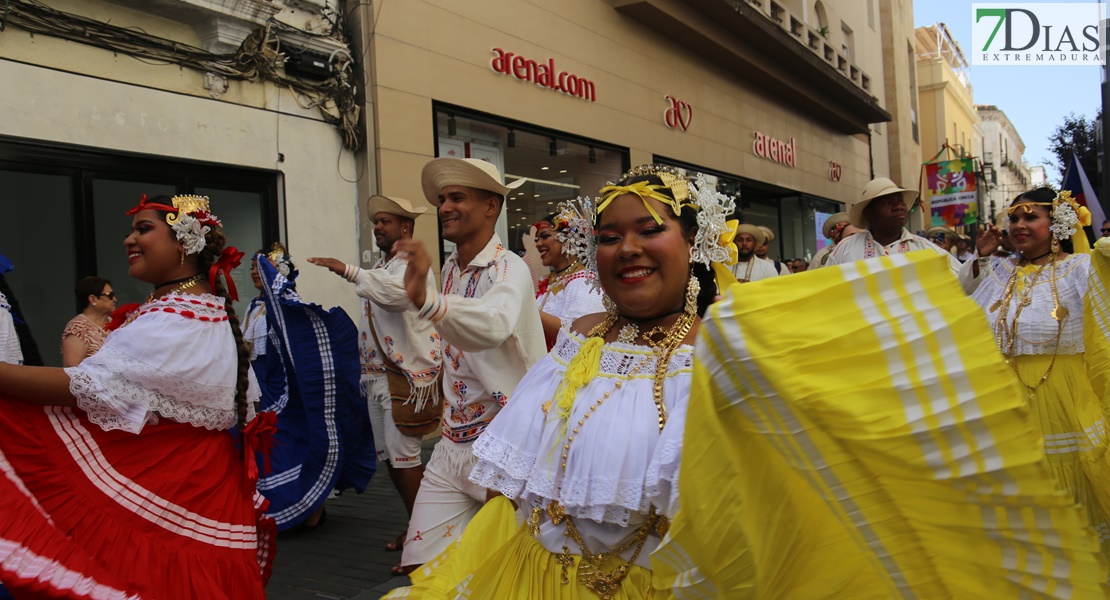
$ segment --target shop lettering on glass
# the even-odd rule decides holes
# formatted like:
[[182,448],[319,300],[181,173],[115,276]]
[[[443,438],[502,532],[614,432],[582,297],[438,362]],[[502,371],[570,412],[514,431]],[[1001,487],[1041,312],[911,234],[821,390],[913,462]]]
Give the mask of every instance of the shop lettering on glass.
[[534,84],[593,102],[596,102],[595,84],[591,81],[564,71],[557,71],[553,58],[548,59],[546,63],[524,58],[511,52],[507,52],[499,48],[493,48],[495,55],[491,62],[492,69],[496,72],[512,76],[520,80],[530,82]]
[[789,142],[782,141],[758,131],[752,132],[755,139],[753,145],[753,149],[756,155],[769,160],[791,167],[796,167],[796,152],[795,139],[792,137]]
[[842,166],[838,163],[834,161],[829,161],[829,165],[828,176],[831,181],[838,182],[841,180],[842,172]]
[[684,131],[688,130],[692,119],[693,110],[692,105],[685,101],[670,95],[664,97],[669,103],[669,107],[665,110],[664,117],[665,124],[670,128],[680,128]]

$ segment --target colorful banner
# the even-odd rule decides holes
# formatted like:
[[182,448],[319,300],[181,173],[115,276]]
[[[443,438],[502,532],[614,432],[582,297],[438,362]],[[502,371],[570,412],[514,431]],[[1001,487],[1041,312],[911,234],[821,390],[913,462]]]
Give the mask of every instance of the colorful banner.
[[931,208],[931,226],[941,226],[956,227],[962,225],[972,225],[978,222],[978,208],[973,158],[968,158],[930,163],[925,165],[927,182],[926,191]]

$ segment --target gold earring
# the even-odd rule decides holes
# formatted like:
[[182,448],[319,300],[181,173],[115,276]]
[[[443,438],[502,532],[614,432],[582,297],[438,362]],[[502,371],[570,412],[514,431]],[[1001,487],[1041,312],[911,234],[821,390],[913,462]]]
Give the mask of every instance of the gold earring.
[[695,273],[691,270],[689,276],[685,299],[685,305],[684,310],[687,315],[696,315],[698,308],[697,300],[700,293],[700,283]]
[[180,255],[180,266],[184,266],[184,262],[185,254],[183,250]]

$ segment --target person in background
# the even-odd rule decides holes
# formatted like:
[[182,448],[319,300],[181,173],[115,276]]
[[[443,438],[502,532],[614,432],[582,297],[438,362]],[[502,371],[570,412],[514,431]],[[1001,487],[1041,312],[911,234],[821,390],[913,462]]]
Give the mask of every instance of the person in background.
[[[416,219],[428,212],[426,205],[417,206],[410,200],[394,196],[373,195],[368,201],[368,212],[374,224],[375,244],[382,254],[372,268],[367,270],[330,258],[308,258],[310,263],[327,268],[355,284],[355,293],[362,299],[363,309],[359,329],[359,343],[362,360],[362,391],[368,402],[379,463],[385,464],[393,484],[404,502],[407,515],[411,516],[425,470],[421,456],[422,437],[439,428],[442,411],[442,357],[440,336],[431,322],[420,319],[406,292],[404,278],[408,265],[408,256],[396,252],[400,242],[412,239]],[[401,551],[404,547],[408,523],[406,519],[405,529],[384,546],[387,552]],[[434,288],[435,278],[430,266],[426,274],[426,285]],[[392,567],[395,573],[402,571],[399,563]]]
[[1101,226],[1099,238],[1110,237],[1110,220],[1108,220],[1103,222]]
[[806,271],[809,267],[809,263],[803,258],[796,258],[790,261],[789,260],[790,268],[792,273],[798,273]]
[[756,248],[756,256],[762,260],[770,262],[778,275],[788,275],[792,272],[789,267],[785,262],[769,258],[769,246],[776,238],[774,231],[765,226],[757,226],[764,233],[764,243]]
[[971,237],[965,234],[958,234],[955,243],[955,250],[954,254],[959,262],[963,263],[976,257],[971,248]]
[[61,351],[63,367],[77,366],[81,361],[97,352],[108,334],[106,327],[112,314],[116,307],[117,300],[109,280],[92,276],[87,276],[78,281],[75,290],[76,301],[80,311],[75,317],[68,322],[62,333]]
[[596,283],[597,273],[585,268],[574,252],[579,245],[576,240],[583,235],[593,235],[592,226],[586,228],[577,219],[573,224],[571,215],[553,214],[536,224],[536,246],[540,254],[543,265],[551,269],[551,273],[539,282],[536,299],[544,329],[545,339],[549,350],[553,345],[560,328],[569,324],[579,317],[603,311],[603,295]]
[[748,224],[740,224],[737,228],[734,240],[738,251],[738,262],[730,267],[731,272],[739,283],[761,280],[779,275],[771,261],[760,259],[756,254],[757,249],[766,244],[765,233],[760,227]]
[[903,189],[886,177],[880,177],[871,181],[864,187],[860,199],[848,210],[851,224],[865,231],[843,240],[830,254],[828,264],[842,264],[877,257],[911,252],[915,250],[929,249],[948,258],[949,266],[954,275],[959,275],[961,265],[954,256],[925,238],[911,233],[906,227],[910,207],[914,204],[918,194],[916,190]]
[[950,253],[954,247],[959,236],[956,232],[949,228],[944,226],[934,226],[927,230],[925,237],[937,246]]
[[16,349],[21,357],[21,363],[15,360],[7,361],[16,364],[39,366],[44,364],[40,352],[14,293],[6,278],[6,274],[14,271],[14,265],[4,254],[0,253],[0,296],[7,312],[11,319],[15,334],[15,338],[9,338],[0,345],[0,354],[5,345],[12,344],[8,349],[8,354],[12,357],[16,356]]
[[861,232],[862,230],[852,225],[847,212],[840,212],[828,216],[823,224],[822,231],[825,237],[831,241],[814,255],[809,264],[808,268],[812,270],[826,265],[829,256],[836,245],[846,238]]

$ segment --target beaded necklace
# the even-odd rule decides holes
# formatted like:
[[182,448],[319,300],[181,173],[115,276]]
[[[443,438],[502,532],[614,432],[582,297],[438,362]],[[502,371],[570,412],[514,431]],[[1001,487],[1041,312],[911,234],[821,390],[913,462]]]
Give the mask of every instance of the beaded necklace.
[[[573,520],[558,501],[552,499],[545,508],[534,506],[528,520],[530,532],[538,536],[540,521],[545,512],[555,526],[565,522],[565,535],[578,545],[582,557],[577,576],[583,585],[603,600],[610,600],[619,588],[620,584],[638,558],[651,532],[655,531],[661,538],[669,528],[669,521],[652,506],[645,521],[625,543],[606,552],[591,552]],[[657,362],[653,388],[653,397],[657,409],[659,429],[661,432],[668,418],[662,397],[663,383],[673,353],[687,336],[696,318],[696,314],[685,312],[670,327],[656,326],[640,337],[651,344]],[[571,444],[582,428],[602,403],[623,386],[623,378],[592,404],[569,433],[563,446],[561,467],[565,476]],[[610,311],[603,322],[592,328],[586,338],[603,338],[618,320],[617,311]],[[568,568],[575,563],[568,544],[564,544],[562,553],[556,557],[561,566],[561,584],[569,584]],[[626,376],[631,379],[648,360],[644,357]],[[615,558],[622,563],[613,570],[605,570],[604,563]],[[631,549],[633,550],[628,562],[621,560],[619,555]],[[550,412],[551,400],[541,406],[545,416]]]
[[[996,340],[1007,362],[1013,369],[1018,380],[1027,391],[1028,397],[1031,401],[1037,389],[1046,382],[1053,369],[1062,336],[1062,328],[1069,313],[1068,308],[1060,304],[1056,280],[1056,254],[1050,260],[1042,263],[1018,298],[1012,322],[1008,320],[1008,313],[1016,285],[1022,270],[1019,266],[1015,266],[1003,292],[1002,298],[990,306],[990,313],[1002,309],[994,324]],[[1053,355],[1049,365],[1044,374],[1032,385],[1025,382],[1017,368],[1014,351],[1015,345],[1018,338],[1018,321],[1025,307],[1032,303],[1032,295],[1037,281],[1047,266],[1050,270],[1049,278],[1054,306],[1051,314],[1058,324]]]

